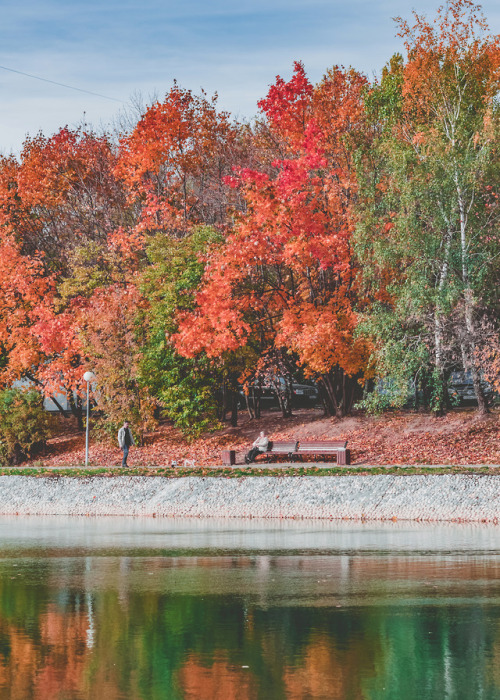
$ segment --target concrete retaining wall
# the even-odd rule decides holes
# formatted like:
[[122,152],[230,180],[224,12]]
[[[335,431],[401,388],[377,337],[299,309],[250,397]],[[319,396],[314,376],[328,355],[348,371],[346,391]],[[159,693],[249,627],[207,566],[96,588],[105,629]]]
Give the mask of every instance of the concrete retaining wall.
[[159,477],[93,477],[85,478],[59,477],[39,478],[20,476],[0,476],[0,514],[93,515],[115,515],[217,517],[296,518],[451,521],[500,522],[500,476],[476,475],[430,475],[414,476],[374,475],[370,476],[298,477],[244,477],[240,478],[200,477],[173,478]]

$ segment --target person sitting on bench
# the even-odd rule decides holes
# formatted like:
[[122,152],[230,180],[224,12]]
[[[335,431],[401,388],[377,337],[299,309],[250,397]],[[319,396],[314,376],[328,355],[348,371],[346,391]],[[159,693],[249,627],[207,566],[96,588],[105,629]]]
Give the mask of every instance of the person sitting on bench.
[[253,443],[252,447],[248,453],[245,457],[245,463],[248,464],[253,462],[258,454],[262,453],[267,451],[269,442],[268,438],[265,433],[265,431],[261,431],[260,434]]

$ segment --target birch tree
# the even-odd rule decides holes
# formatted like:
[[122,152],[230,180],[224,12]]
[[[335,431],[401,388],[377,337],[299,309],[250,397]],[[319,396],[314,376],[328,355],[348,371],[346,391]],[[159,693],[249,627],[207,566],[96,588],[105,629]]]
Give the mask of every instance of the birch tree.
[[[419,334],[431,353],[434,378],[433,408],[439,413],[445,408],[447,369],[459,359],[465,370],[471,373],[480,413],[488,410],[482,387],[478,360],[478,318],[482,311],[484,284],[498,248],[497,234],[498,210],[490,205],[499,187],[490,163],[497,159],[498,94],[500,75],[500,45],[498,36],[491,36],[479,8],[469,0],[455,0],[440,8],[433,22],[415,13],[412,25],[398,17],[399,34],[405,41],[406,58],[396,57],[368,98],[380,131],[378,148],[380,171],[375,175],[370,205],[361,213],[360,240],[367,240],[367,212],[370,208],[370,229],[379,240],[370,247],[380,268],[390,270],[388,291],[393,309],[398,309],[413,333]],[[361,246],[361,254],[366,256],[366,247]]]

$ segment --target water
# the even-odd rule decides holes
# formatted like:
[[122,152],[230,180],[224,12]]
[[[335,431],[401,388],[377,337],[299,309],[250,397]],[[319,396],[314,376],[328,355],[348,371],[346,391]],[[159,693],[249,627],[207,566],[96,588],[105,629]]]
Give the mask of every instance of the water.
[[235,699],[424,700],[500,698],[500,530],[494,526],[262,521],[237,521],[99,518],[1,518],[0,523],[0,700],[66,699]]

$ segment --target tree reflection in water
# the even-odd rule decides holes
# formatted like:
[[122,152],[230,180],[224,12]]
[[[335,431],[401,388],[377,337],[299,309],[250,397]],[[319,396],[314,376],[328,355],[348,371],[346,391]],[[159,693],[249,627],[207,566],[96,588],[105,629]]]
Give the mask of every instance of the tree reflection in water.
[[383,700],[500,697],[500,633],[499,594],[500,566],[493,557],[289,555],[180,556],[142,555],[140,551],[127,555],[108,553],[92,557],[77,551],[64,556],[11,556],[0,560],[0,698],[27,700],[33,698],[176,699],[327,698],[331,700]]

